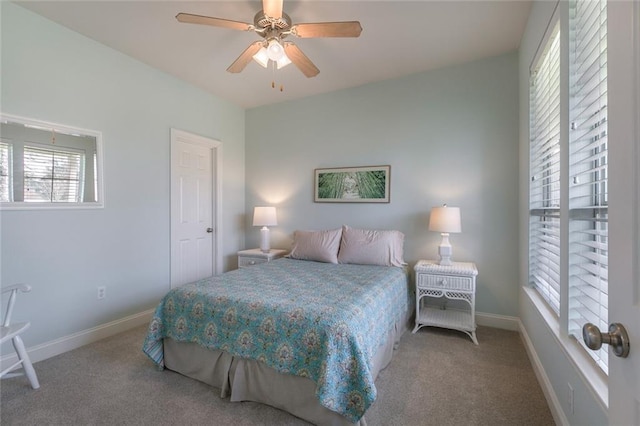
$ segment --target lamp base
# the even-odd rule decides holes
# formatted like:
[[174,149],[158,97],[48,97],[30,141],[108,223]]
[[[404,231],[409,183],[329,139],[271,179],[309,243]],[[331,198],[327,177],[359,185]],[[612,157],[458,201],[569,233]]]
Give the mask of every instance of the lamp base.
[[439,264],[443,266],[451,266],[453,263],[451,258],[452,254],[452,247],[449,242],[449,233],[441,233],[442,239],[441,243],[438,248],[438,251],[440,258]]
[[442,256],[438,264],[442,266],[452,266],[453,264],[453,263],[450,258],[444,258]]
[[264,253],[269,253],[270,251],[270,233],[269,229],[265,226],[263,226],[260,231],[261,235],[260,246],[260,250]]

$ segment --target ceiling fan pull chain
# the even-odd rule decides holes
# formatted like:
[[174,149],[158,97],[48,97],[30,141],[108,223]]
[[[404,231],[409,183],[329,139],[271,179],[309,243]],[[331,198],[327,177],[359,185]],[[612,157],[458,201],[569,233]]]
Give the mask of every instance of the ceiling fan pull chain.
[[276,86],[275,83],[275,78],[276,66],[276,62],[274,61],[270,61],[272,66],[272,87],[274,90]]

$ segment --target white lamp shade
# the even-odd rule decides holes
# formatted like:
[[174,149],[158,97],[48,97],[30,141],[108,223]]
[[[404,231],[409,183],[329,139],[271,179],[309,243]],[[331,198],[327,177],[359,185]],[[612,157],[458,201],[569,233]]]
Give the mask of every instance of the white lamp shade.
[[291,60],[288,58],[286,54],[283,54],[281,58],[276,62],[277,66],[277,69],[280,69],[290,64],[291,64]]
[[254,60],[263,67],[265,68],[268,66],[269,58],[266,47],[261,47],[261,48],[253,57]]
[[276,208],[274,207],[254,207],[253,226],[277,226]]
[[432,207],[429,222],[429,230],[444,233],[461,233],[461,224],[460,209],[457,207],[449,207],[445,205],[441,207]]

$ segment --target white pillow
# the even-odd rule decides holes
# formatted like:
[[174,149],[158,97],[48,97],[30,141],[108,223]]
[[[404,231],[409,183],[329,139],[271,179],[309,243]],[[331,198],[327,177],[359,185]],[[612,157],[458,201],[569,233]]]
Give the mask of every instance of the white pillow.
[[338,263],[338,252],[340,244],[342,229],[334,229],[336,230],[308,231],[297,230],[294,232],[292,249],[288,257],[301,260],[309,260],[328,263]]
[[346,226],[343,226],[340,248],[338,256],[338,263],[345,263],[390,266],[404,266],[403,251],[404,233],[394,230],[376,230],[356,229]]

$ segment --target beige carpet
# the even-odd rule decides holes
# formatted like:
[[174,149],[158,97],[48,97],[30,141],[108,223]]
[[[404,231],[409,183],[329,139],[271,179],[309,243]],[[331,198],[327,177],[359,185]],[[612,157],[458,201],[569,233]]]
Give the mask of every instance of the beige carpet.
[[[219,397],[219,390],[169,371],[158,371],[140,350],[146,327],[139,327],[130,331],[35,364],[42,388],[33,392],[24,376],[0,381],[0,422],[4,425],[300,425],[305,422],[279,410],[253,402],[233,403]],[[477,334],[480,345],[476,347],[463,333],[433,328],[423,328],[417,334],[405,333],[390,365],[381,372],[376,382],[378,399],[365,415],[369,426],[404,425],[554,425],[553,419],[533,371],[518,333],[479,326]]]

